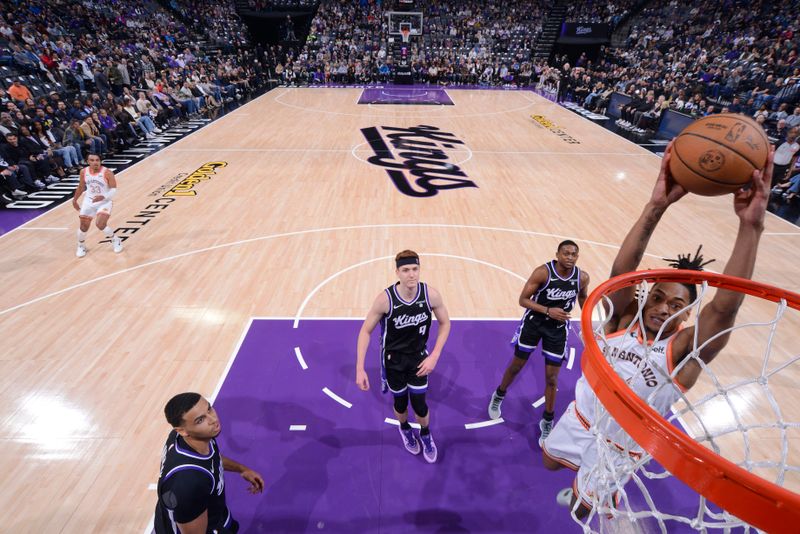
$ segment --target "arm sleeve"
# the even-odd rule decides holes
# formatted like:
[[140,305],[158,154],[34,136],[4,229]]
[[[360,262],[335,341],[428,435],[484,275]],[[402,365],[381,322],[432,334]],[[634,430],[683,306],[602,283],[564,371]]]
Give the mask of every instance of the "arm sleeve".
[[212,488],[211,478],[206,474],[196,470],[187,470],[176,474],[164,484],[161,499],[164,506],[173,512],[174,520],[179,523],[186,523],[193,520],[203,513],[208,507],[208,501]]

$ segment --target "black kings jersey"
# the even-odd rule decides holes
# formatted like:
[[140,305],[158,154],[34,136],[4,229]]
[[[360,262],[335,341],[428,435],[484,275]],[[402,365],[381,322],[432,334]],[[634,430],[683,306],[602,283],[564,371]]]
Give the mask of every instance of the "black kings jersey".
[[161,471],[157,486],[158,498],[155,513],[154,526],[156,534],[175,534],[180,532],[177,523],[186,523],[200,515],[204,509],[208,511],[208,533],[225,531],[234,522],[226,505],[222,459],[215,440],[211,439],[209,455],[202,455],[190,448],[179,434],[174,430],[169,434],[162,453]]
[[403,300],[399,295],[397,289],[398,283],[386,288],[390,306],[389,312],[382,318],[382,347],[384,352],[393,352],[418,355],[425,351],[432,320],[432,312],[428,297],[428,289],[425,283],[419,282],[416,296],[409,302]]
[[[556,271],[556,261],[554,260],[545,264],[548,271],[548,280],[537,291],[531,298],[535,302],[548,308],[560,308],[569,313],[573,308],[580,290],[580,269],[576,266],[574,266],[571,274],[565,278],[561,278]],[[526,315],[530,313],[543,316],[545,314],[539,314],[530,310],[526,310]]]

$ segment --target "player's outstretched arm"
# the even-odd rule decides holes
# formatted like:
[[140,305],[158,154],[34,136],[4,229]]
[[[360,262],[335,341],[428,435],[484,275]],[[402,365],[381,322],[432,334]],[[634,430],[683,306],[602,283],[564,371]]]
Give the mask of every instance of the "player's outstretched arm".
[[[737,191],[734,196],[734,210],[739,218],[739,227],[734,247],[723,274],[750,279],[753,273],[760,237],[763,232],[765,212],[769,198],[773,166],[774,146],[769,153],[766,169],[754,171],[750,188]],[[697,341],[700,346],[719,333],[732,327],[745,294],[737,291],[718,289],[713,299],[703,309],[697,322]],[[693,386],[702,371],[699,364],[694,360],[687,363],[679,372],[676,378],[681,385],[687,389]],[[725,347],[731,335],[727,333],[716,338],[702,349],[699,356],[705,363],[709,363]],[[692,348],[693,329],[687,329],[675,343],[679,343],[680,350],[673,350],[673,364],[677,365]]]
[[371,307],[359,332],[357,344],[356,381],[359,388],[365,391],[369,390],[369,383],[365,368],[366,353],[368,348],[371,334],[383,316],[389,312],[390,303],[387,295],[384,290],[376,298]]
[[[628,232],[613,263],[610,277],[634,271],[638,268],[649,241],[656,227],[669,206],[685,196],[687,192],[684,188],[675,182],[669,171],[669,164],[672,154],[672,142],[668,145],[663,158],[659,174],[650,199],[644,208],[640,216]],[[631,287],[615,292],[609,297],[613,306],[614,312],[607,328],[616,329],[621,316],[633,299],[635,288]]]
[[262,476],[257,472],[231,459],[221,455],[223,467],[226,471],[240,473],[243,479],[249,483],[248,491],[252,494],[260,493],[263,492],[264,486],[264,482]]
[[417,376],[423,376],[428,375],[434,370],[450,332],[450,320],[448,311],[445,306],[441,294],[435,289],[428,285],[428,295],[431,308],[438,322],[438,329],[437,338],[434,347],[428,356],[422,361],[418,367]]

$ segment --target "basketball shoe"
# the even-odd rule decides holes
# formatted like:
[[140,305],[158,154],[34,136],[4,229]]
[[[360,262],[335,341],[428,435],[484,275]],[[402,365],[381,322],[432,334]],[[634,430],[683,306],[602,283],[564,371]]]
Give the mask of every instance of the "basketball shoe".
[[495,420],[501,417],[501,407],[504,397],[498,396],[496,389],[492,395],[488,409],[488,414],[490,419]]
[[420,440],[422,441],[423,449],[423,455],[425,459],[428,463],[435,463],[437,459],[438,454],[438,450],[436,445],[433,439],[430,433],[426,435],[420,435]]
[[410,453],[414,455],[418,455],[421,451],[421,448],[419,440],[417,440],[415,435],[412,429],[404,430],[399,426],[399,431],[402,438],[405,449]]

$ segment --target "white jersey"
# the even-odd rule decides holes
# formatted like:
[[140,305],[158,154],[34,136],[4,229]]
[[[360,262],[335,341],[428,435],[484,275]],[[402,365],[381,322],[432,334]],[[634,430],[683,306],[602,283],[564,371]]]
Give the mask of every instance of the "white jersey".
[[105,177],[105,168],[101,166],[98,173],[94,174],[87,166],[84,173],[84,181],[86,186],[86,190],[84,194],[80,211],[80,216],[86,218],[93,218],[99,213],[105,213],[110,215],[113,205],[111,199],[106,199],[99,202],[94,202],[94,198],[99,195],[106,197],[110,189],[109,185]]
[[84,173],[84,179],[86,187],[86,194],[90,199],[99,195],[106,196],[110,188],[105,176],[105,167],[101,166],[97,174],[93,174],[88,166]]
[[[606,358],[618,374],[640,398],[644,400],[660,414],[665,415],[673,404],[680,398],[679,391],[684,389],[669,376],[673,370],[672,359],[672,344],[676,335],[654,342],[645,342],[640,334],[638,326],[627,333],[623,330],[611,334],[606,337],[607,341],[597,340]],[[595,423],[595,411],[596,395],[583,375],[576,384],[576,408],[581,417],[590,425]],[[614,429],[608,429],[612,434]]]

